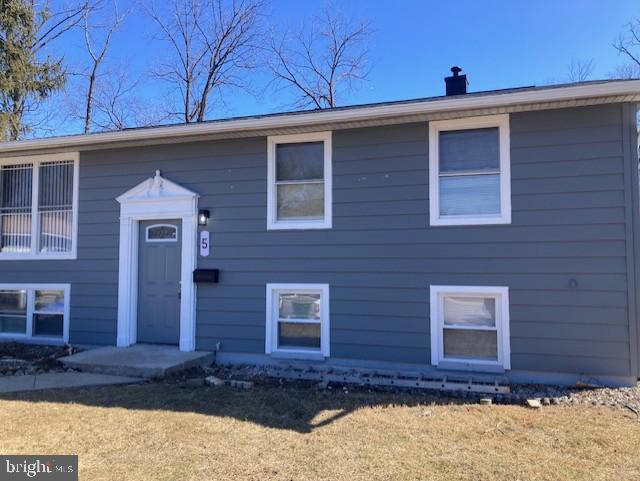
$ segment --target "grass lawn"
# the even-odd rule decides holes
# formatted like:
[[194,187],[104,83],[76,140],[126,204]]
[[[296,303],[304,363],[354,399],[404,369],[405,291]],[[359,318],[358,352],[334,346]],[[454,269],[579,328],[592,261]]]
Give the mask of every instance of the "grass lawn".
[[81,480],[350,480],[470,480],[589,480],[640,479],[640,424],[633,413],[606,407],[550,406],[537,411],[517,406],[480,406],[470,401],[443,401],[423,395],[358,392],[318,391],[312,388],[259,386],[243,392],[227,387],[188,387],[166,383],[0,395],[0,452],[7,454],[79,454]]

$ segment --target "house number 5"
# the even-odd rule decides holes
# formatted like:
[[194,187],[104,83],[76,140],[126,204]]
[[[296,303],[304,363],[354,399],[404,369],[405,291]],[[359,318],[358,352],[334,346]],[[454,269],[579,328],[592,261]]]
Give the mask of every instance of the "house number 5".
[[204,257],[208,257],[209,256],[210,246],[210,235],[209,231],[201,231],[200,234],[200,256]]

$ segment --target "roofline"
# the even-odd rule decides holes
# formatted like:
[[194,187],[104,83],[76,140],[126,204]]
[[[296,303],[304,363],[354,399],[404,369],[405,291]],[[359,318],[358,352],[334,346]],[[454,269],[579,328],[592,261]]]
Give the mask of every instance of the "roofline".
[[459,96],[401,102],[389,104],[377,104],[338,109],[320,110],[256,117],[248,117],[228,120],[117,131],[100,133],[65,136],[0,143],[0,155],[48,149],[61,149],[70,150],[83,147],[87,151],[93,146],[97,147],[105,144],[161,140],[184,137],[268,129],[310,126],[338,122],[348,122],[451,111],[503,107],[513,105],[543,102],[550,102],[625,95],[640,95],[640,80],[620,80],[597,83],[562,86],[523,91],[490,93],[483,95],[470,94]]

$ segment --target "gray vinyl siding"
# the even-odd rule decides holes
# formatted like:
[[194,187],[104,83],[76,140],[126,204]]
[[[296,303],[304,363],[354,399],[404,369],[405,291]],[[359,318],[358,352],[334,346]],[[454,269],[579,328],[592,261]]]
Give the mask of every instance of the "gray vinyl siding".
[[[197,260],[200,268],[220,268],[220,284],[197,286],[197,348],[210,350],[220,341],[222,352],[264,354],[266,283],[329,283],[331,291],[331,357],[429,365],[429,285],[493,285],[510,287],[511,353],[513,370],[580,373],[626,377],[636,373],[637,363],[631,355],[630,300],[629,243],[629,201],[625,195],[624,106],[620,104],[511,114],[512,225],[429,227],[428,196],[428,125],[422,123],[333,131],[333,229],[315,231],[266,231],[266,137],[88,152],[81,155],[78,261],[0,262],[0,274],[5,282],[72,282],[71,342],[114,344],[116,332],[119,208],[115,198],[159,170],[168,178],[200,194],[199,207],[211,209],[211,257]],[[569,288],[570,279],[578,280],[578,288]]]
[[[428,227],[428,197],[427,124],[415,124],[337,131],[333,135],[333,230],[316,232],[266,232],[264,198],[266,186],[264,166],[253,174],[263,201],[257,205],[243,204],[242,210],[227,214],[212,202],[216,224],[212,229],[213,259],[200,262],[201,266],[222,268],[221,285],[200,290],[198,314],[198,344],[211,349],[220,340],[224,351],[262,353],[264,349],[264,285],[268,282],[325,282],[331,285],[331,357],[429,364],[429,284],[510,286],[511,292],[511,341],[513,369],[615,375],[630,375],[624,176],[621,105],[515,114],[511,115],[513,224],[502,226]],[[578,289],[569,288],[570,279],[578,280]]]

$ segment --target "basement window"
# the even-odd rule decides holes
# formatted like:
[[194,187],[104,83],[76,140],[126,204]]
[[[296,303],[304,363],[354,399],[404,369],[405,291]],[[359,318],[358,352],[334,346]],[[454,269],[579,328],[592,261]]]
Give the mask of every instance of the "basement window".
[[464,286],[430,286],[431,322],[431,359],[433,365],[448,368],[461,368],[475,370],[510,369],[509,318],[508,287]]
[[332,228],[332,215],[331,132],[296,135],[274,136],[268,138],[268,182],[267,197],[268,205],[267,218],[267,230],[288,229],[313,229]]
[[69,296],[70,286],[66,284],[44,284],[40,285],[26,284],[0,284],[0,338],[21,339],[29,338],[45,341],[61,341],[68,342],[69,308]]
[[307,359],[321,359],[329,356],[329,287],[325,284],[267,284],[267,314],[266,353],[277,356]]
[[431,226],[452,225],[506,224],[511,222],[509,120],[508,115],[491,116],[429,122],[429,180],[430,222]]

